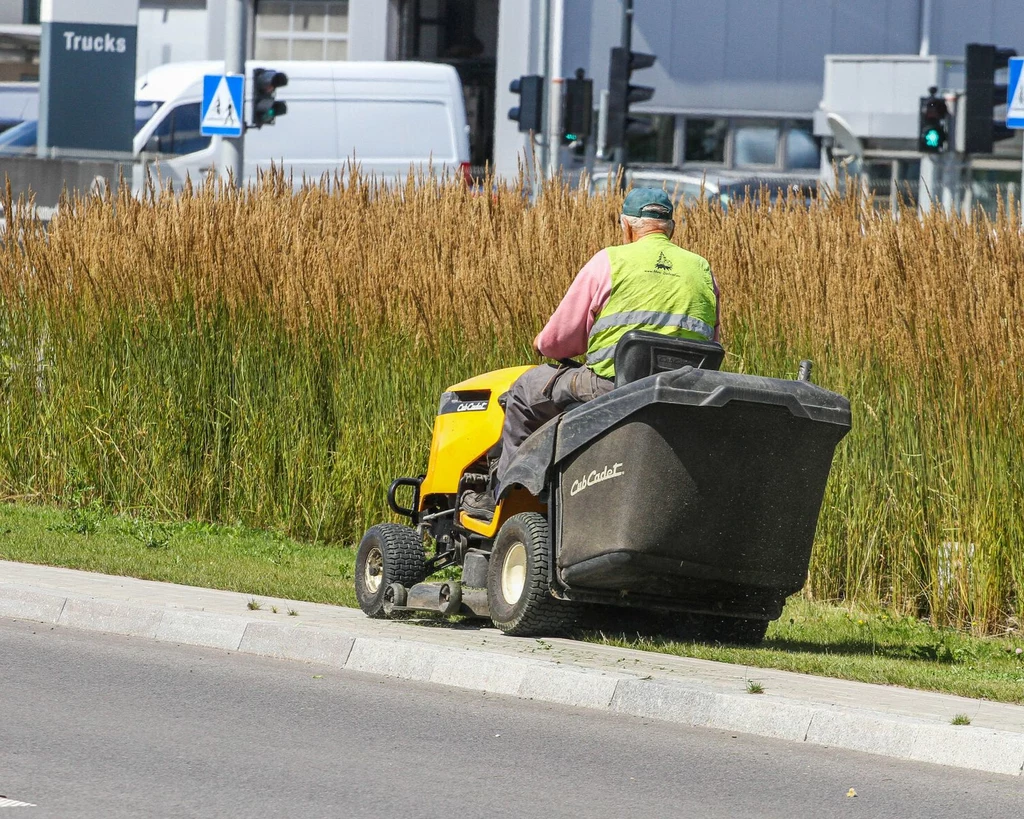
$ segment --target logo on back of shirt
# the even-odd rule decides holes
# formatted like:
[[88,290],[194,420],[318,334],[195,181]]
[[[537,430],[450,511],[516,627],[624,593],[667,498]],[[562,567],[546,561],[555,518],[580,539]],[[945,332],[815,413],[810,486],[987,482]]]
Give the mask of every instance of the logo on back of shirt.
[[665,252],[660,252],[657,260],[654,266],[654,270],[650,272],[666,275],[673,275],[672,270],[672,263],[664,253]]

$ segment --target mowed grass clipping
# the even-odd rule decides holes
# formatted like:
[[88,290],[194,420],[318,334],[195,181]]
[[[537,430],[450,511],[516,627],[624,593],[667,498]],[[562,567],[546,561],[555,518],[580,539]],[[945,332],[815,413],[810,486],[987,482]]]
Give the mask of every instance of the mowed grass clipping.
[[[272,598],[354,606],[354,549],[303,543],[278,533],[254,530],[246,526],[155,521],[143,515],[113,514],[97,503],[73,498],[66,509],[15,504],[0,504],[0,559],[53,565],[240,592],[250,596],[249,607],[271,611]],[[762,647],[752,648],[674,641],[663,636],[664,617],[646,623],[638,613],[615,609],[591,612],[577,637],[600,644],[740,664],[753,668],[771,668],[876,683],[896,685],[1005,702],[1024,703],[1024,638],[979,638],[954,630],[936,628],[922,621],[884,609],[811,601],[798,594],[789,600],[781,618],[772,624]],[[433,627],[451,621],[425,613],[416,621]],[[294,611],[301,620],[304,606],[297,603],[277,611],[284,616]],[[632,661],[625,651],[620,662],[627,671]],[[469,620],[461,624],[462,629],[485,622]],[[551,644],[540,640],[540,649]]]
[[[531,207],[520,184],[495,185],[493,195],[476,195],[458,183],[420,177],[399,190],[382,190],[353,173],[344,186],[293,188],[287,179],[270,175],[256,191],[197,190],[66,202],[47,230],[7,202],[10,225],[0,250],[0,490],[10,497],[58,502],[81,493],[114,510],[134,510],[161,519],[241,522],[314,542],[352,546],[369,525],[389,517],[383,496],[391,478],[423,472],[439,393],[448,385],[483,370],[531,361],[530,342],[581,266],[599,248],[618,241],[618,196],[589,196],[553,181]],[[794,202],[721,208],[707,202],[680,212],[675,241],[709,258],[722,289],[727,369],[793,378],[802,357],[815,361],[814,379],[851,399],[855,426],[840,446],[822,509],[807,590],[817,600],[848,600],[980,633],[1016,633],[1024,613],[1024,522],[1021,341],[1024,244],[1016,211],[971,220],[873,210],[854,196],[803,207]]]

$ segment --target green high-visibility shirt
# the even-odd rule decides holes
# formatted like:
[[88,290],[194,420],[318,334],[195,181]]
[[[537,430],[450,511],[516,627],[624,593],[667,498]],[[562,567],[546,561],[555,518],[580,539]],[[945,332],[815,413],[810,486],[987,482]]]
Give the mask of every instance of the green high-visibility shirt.
[[717,299],[709,263],[703,257],[674,245],[663,233],[653,233],[631,244],[607,248],[611,264],[611,291],[607,302],[596,318],[589,335],[586,363],[599,377],[614,378],[614,355],[618,340],[629,330],[645,330],[672,337],[711,340],[714,334]]

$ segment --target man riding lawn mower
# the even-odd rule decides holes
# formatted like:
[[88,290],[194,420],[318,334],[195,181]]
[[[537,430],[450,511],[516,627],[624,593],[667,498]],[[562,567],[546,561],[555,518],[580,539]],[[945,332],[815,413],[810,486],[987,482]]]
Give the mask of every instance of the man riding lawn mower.
[[[389,506],[412,525],[380,524],[367,531],[356,555],[356,594],[363,612],[375,618],[415,609],[487,617],[507,635],[561,634],[576,625],[588,605],[624,606],[675,613],[696,626],[698,636],[730,642],[758,643],[788,596],[803,587],[820,508],[835,448],[850,428],[849,401],[810,382],[810,362],[802,362],[797,381],[718,372],[724,353],[718,342],[718,291],[706,260],[671,243],[672,204],[663,191],[636,188],[624,200],[622,222],[625,244],[600,251],[581,271],[534,345],[539,353],[561,360],[561,367],[516,367],[489,373],[452,386],[442,395],[425,476],[396,479],[388,491]],[[448,566],[461,566],[461,580],[424,581]],[[396,496],[400,487],[412,488],[412,504],[402,507]],[[568,359],[586,353],[586,368]],[[434,542],[430,558],[423,547],[427,538]]]

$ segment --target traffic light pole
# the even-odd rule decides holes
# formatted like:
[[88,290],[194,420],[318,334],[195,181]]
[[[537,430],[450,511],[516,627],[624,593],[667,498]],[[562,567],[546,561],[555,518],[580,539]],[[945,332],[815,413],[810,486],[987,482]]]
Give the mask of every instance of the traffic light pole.
[[[540,31],[540,39],[538,45],[541,60],[540,70],[544,92],[549,94],[550,62],[550,39],[551,19],[550,0],[542,0],[540,7],[541,22]],[[545,138],[547,119],[546,113],[542,112],[540,127],[536,136],[540,137],[538,151],[534,152],[534,138],[530,140],[530,154],[527,158],[527,164],[536,162],[535,172],[540,178],[548,166],[548,153],[549,147]],[[533,186],[533,196],[537,196],[537,186]]]
[[[225,74],[245,74],[247,0],[226,0],[225,33]],[[218,175],[226,182],[232,178],[236,187],[241,187],[243,179],[244,145],[244,125],[243,136],[238,138],[222,137],[218,167]],[[239,113],[244,124],[244,112]]]
[[545,74],[546,90],[548,94],[545,121],[545,135],[547,166],[545,170],[549,178],[555,178],[562,170],[562,155],[561,134],[563,82],[562,71],[562,63],[564,31],[564,3],[551,3],[549,13],[548,50]]
[[547,102],[547,112],[546,116],[547,128],[547,136],[545,142],[547,146],[547,164],[546,172],[549,179],[555,178],[561,170],[561,145],[562,123],[563,77],[552,77],[548,86],[550,90]]
[[918,198],[918,208],[921,213],[925,214],[931,211],[938,196],[940,181],[940,173],[937,154],[924,154],[920,160],[920,168]]
[[[621,36],[621,45],[628,55],[631,51],[632,40],[633,6],[633,0],[622,0],[623,8]],[[619,173],[621,190],[625,190],[625,174],[628,158],[626,140],[623,138],[623,144],[615,149],[612,157],[613,171]]]

